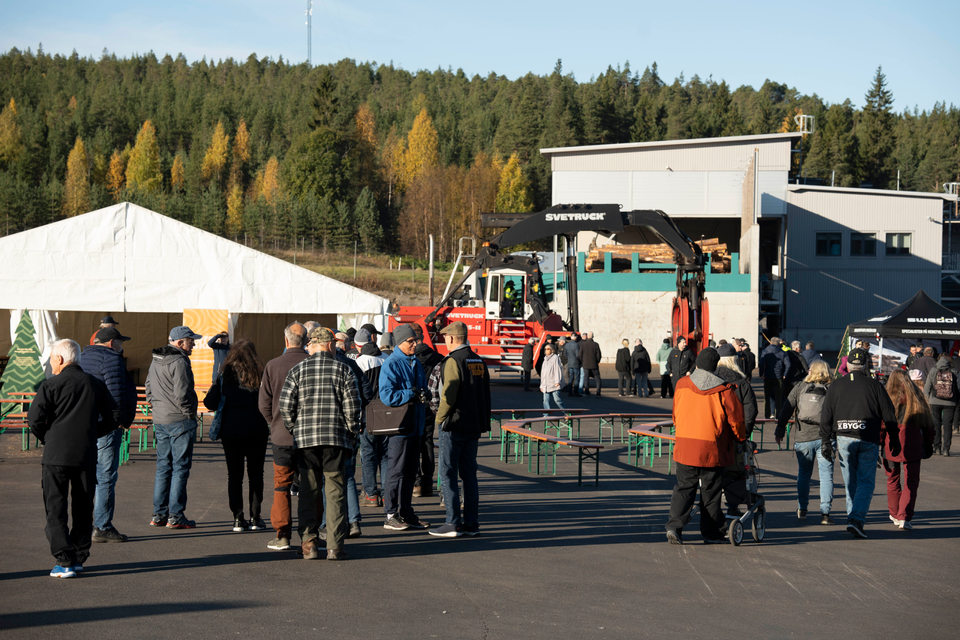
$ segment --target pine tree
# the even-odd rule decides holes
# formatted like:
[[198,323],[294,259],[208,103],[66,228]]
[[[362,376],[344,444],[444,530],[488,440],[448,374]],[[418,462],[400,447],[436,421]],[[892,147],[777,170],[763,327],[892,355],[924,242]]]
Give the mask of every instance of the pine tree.
[[328,67],[323,67],[321,70],[313,101],[313,116],[309,125],[311,129],[326,127],[335,128],[337,124],[337,120],[339,113],[339,99],[336,95],[337,83]]
[[90,211],[90,190],[88,158],[81,138],[77,137],[75,145],[70,153],[68,160],[63,209],[64,216],[71,217]]
[[375,199],[369,188],[364,187],[357,199],[354,216],[358,228],[359,238],[365,252],[369,253],[378,249],[383,237],[383,230],[380,222],[380,218]]
[[533,204],[529,192],[529,183],[523,175],[518,156],[515,152],[509,158],[500,175],[500,181],[495,203],[495,211],[499,213],[526,213],[533,210]]
[[219,185],[223,168],[225,167],[227,161],[229,150],[229,137],[225,132],[222,122],[218,120],[214,130],[211,142],[205,153],[201,170],[203,180],[208,181],[215,180]]
[[127,188],[133,191],[140,191],[148,193],[152,193],[162,188],[162,177],[160,165],[159,149],[155,130],[151,121],[146,120],[136,138],[136,142],[126,165],[126,178]]
[[[8,353],[9,361],[0,379],[0,391],[6,399],[12,399],[11,392],[35,392],[40,385],[45,379],[44,371],[40,363],[41,352],[34,337],[35,328],[28,311],[23,310],[12,345]],[[3,403],[0,407],[0,415],[4,415],[19,410],[20,406],[12,403]]]
[[336,227],[334,231],[334,242],[336,247],[342,249],[352,249],[354,241],[356,238],[356,220],[353,209],[345,202],[338,202],[336,206]]
[[894,100],[891,92],[887,90],[885,76],[882,72],[882,67],[878,67],[870,90],[865,97],[866,101],[860,120],[856,128],[856,133],[859,143],[859,162],[862,179],[877,189],[889,188],[895,173],[892,155],[894,147],[892,105]]
[[23,148],[21,129],[17,121],[18,114],[15,99],[11,98],[9,104],[5,106],[0,114],[0,165],[13,163],[18,159]]

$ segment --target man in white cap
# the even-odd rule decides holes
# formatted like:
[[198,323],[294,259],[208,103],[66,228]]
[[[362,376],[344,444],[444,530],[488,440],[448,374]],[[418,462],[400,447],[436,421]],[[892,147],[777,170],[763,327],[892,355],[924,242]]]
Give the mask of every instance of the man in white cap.
[[196,341],[202,337],[185,326],[177,326],[170,331],[168,345],[153,350],[153,358],[145,384],[147,400],[151,404],[156,438],[157,464],[154,492],[154,515],[150,522],[152,526],[165,526],[172,529],[195,529],[195,522],[187,519],[184,513],[187,500],[187,483],[192,465],[193,445],[196,437],[198,401],[191,364],[189,359]]

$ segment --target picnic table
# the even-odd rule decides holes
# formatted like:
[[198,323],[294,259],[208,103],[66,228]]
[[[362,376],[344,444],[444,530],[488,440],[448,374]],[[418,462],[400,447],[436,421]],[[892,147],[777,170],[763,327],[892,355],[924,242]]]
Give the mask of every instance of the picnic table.
[[515,460],[517,448],[522,454],[523,443],[519,438],[526,438],[528,449],[527,455],[528,463],[528,471],[533,471],[533,460],[534,456],[533,443],[536,443],[536,473],[540,476],[540,454],[544,452],[547,466],[549,469],[549,456],[553,454],[553,475],[556,475],[556,455],[559,447],[564,446],[575,448],[578,452],[578,486],[582,486],[582,469],[584,460],[593,460],[595,464],[595,485],[599,485],[599,452],[604,448],[602,444],[587,443],[550,436],[524,427],[538,419],[513,421],[501,425],[501,431],[513,435],[515,444]]
[[[587,408],[572,408],[564,409],[554,408],[548,409],[538,408],[529,408],[525,409],[491,409],[491,422],[496,419],[498,427],[502,424],[504,418],[503,414],[509,414],[509,420],[520,420],[524,419],[527,413],[539,413],[545,416],[555,416],[559,414],[563,414],[563,419],[569,419],[572,415],[589,412]],[[493,439],[494,435],[492,428],[491,430],[490,439]]]

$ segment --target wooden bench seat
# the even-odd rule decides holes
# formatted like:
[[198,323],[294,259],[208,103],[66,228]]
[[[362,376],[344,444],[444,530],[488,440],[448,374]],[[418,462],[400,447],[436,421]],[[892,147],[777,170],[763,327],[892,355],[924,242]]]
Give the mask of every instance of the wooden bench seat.
[[530,449],[528,453],[528,471],[533,471],[533,443],[536,443],[536,457],[537,463],[536,474],[540,475],[540,455],[542,451],[546,456],[553,455],[553,475],[556,475],[556,453],[560,446],[567,446],[578,450],[578,486],[582,486],[582,469],[584,460],[593,460],[595,464],[595,485],[599,485],[599,452],[604,448],[602,444],[586,443],[570,439],[555,437],[528,429],[520,425],[525,425],[530,421],[511,422],[501,425],[501,429],[506,432],[517,436],[516,445],[521,451],[523,443],[519,438],[526,438]]

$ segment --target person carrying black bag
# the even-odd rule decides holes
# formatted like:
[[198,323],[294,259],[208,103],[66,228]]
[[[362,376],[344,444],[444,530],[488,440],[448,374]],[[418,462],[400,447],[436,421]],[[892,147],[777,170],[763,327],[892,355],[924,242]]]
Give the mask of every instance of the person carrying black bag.
[[[227,467],[227,490],[229,506],[234,518],[233,531],[262,530],[268,528],[260,515],[264,491],[263,469],[269,434],[269,426],[258,408],[260,387],[264,368],[250,339],[241,339],[232,348],[224,362],[219,376],[204,398],[204,405],[211,411],[219,410],[220,431],[217,435],[222,444]],[[249,522],[244,518],[243,483],[245,466],[248,483]]]

